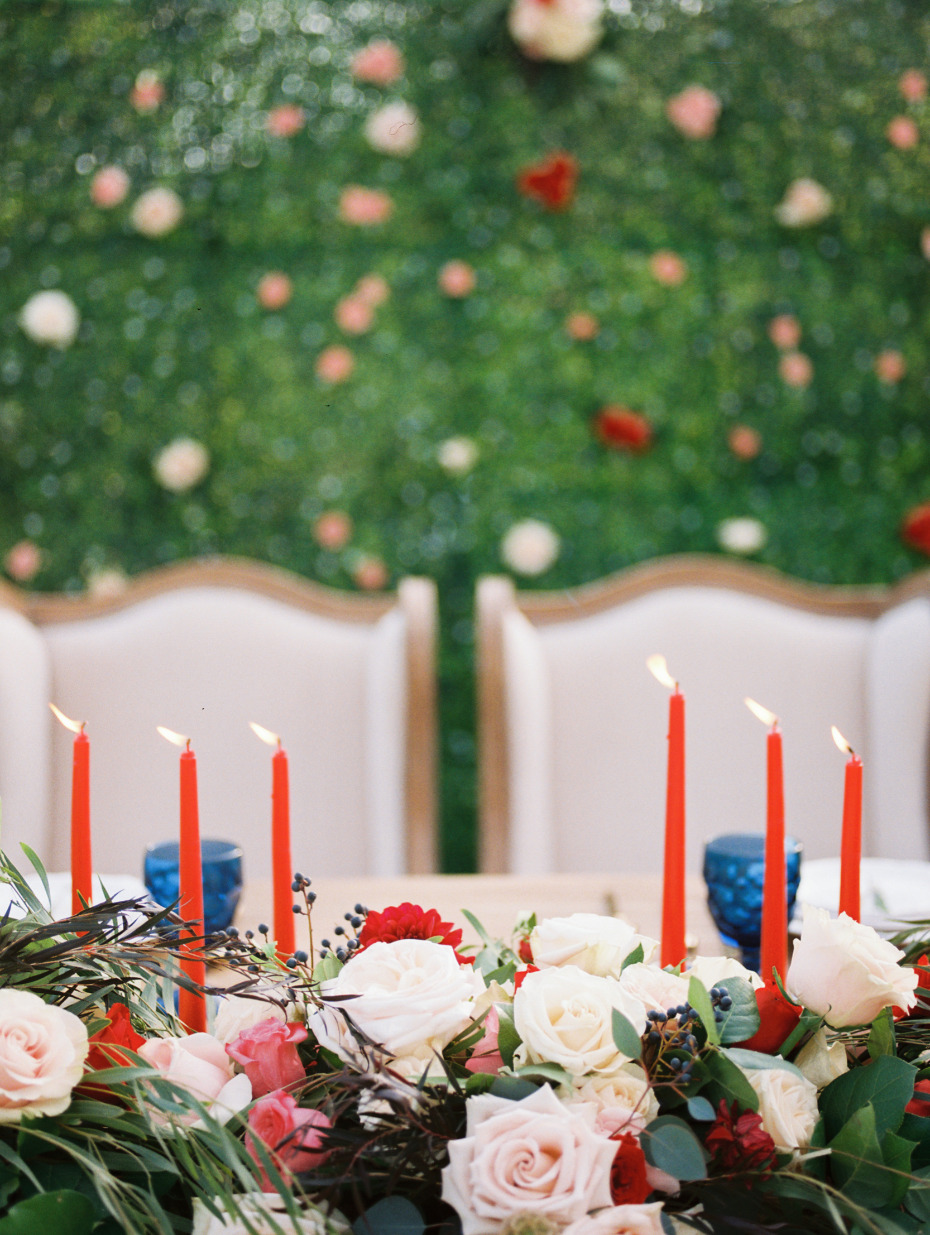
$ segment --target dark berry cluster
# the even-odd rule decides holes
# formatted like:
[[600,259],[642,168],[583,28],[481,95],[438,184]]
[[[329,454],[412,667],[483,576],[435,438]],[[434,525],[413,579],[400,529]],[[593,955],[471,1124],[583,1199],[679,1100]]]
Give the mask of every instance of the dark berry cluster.
[[[335,947],[329,939],[321,940],[320,957],[325,958],[327,954],[333,953],[339,961],[346,962],[361,945],[358,936],[358,930],[363,927],[369,911],[364,905],[357,903],[354,907],[354,911],[345,913],[344,918],[348,925],[349,929],[341,925],[334,927],[334,933],[340,940]],[[351,936],[348,929],[352,931]]]
[[[694,1063],[702,1047],[696,1032],[700,1027],[699,1014],[686,1002],[663,1011],[655,1010],[647,1012],[648,1027],[645,1037],[650,1070],[659,1083],[683,1084],[692,1079]],[[709,993],[715,1019],[719,1023],[733,1004],[725,986],[713,987]]]

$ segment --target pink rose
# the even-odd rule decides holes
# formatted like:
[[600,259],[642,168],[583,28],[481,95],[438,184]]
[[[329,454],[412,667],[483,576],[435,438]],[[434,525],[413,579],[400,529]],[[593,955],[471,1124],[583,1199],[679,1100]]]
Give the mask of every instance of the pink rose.
[[[659,1202],[637,1204],[625,1204],[602,1210],[595,1215],[582,1217],[565,1228],[561,1235],[663,1235],[664,1229],[661,1219],[663,1204]],[[665,1180],[672,1179],[663,1172]]]
[[773,344],[781,350],[793,350],[797,348],[800,342],[802,332],[800,323],[797,318],[790,314],[779,314],[770,321],[768,329],[769,336]]
[[443,293],[451,298],[464,298],[471,294],[476,284],[476,278],[474,270],[468,263],[460,260],[452,260],[442,266],[438,275],[438,286]]
[[363,590],[377,591],[386,587],[389,577],[387,567],[380,558],[368,556],[361,559],[352,571],[352,577],[357,586]]
[[721,102],[717,95],[705,87],[693,84],[669,99],[666,105],[666,115],[673,125],[686,137],[696,140],[704,140],[713,137],[721,108]]
[[[224,1045],[208,1033],[195,1033],[182,1037],[151,1038],[138,1048],[138,1054],[173,1083],[190,1094],[209,1109],[218,1118],[228,1116],[251,1100],[251,1085],[247,1076],[234,1076],[232,1062],[227,1055]],[[188,1121],[193,1122],[194,1116],[190,1115]]]
[[675,252],[668,250],[659,250],[650,258],[649,265],[650,271],[656,280],[666,286],[678,286],[686,279],[688,272],[687,266],[683,259]]
[[270,310],[276,310],[282,308],[290,301],[293,291],[293,286],[289,277],[281,271],[271,271],[262,276],[256,288],[256,296],[261,306]]
[[283,1023],[271,1017],[241,1032],[237,1038],[225,1048],[229,1057],[242,1066],[251,1083],[254,1096],[263,1096],[271,1091],[299,1083],[305,1079],[306,1071],[299,1057],[296,1044],[307,1039],[307,1031],[304,1026],[296,1022]]
[[358,226],[376,226],[388,220],[393,212],[393,202],[389,195],[379,190],[374,190],[351,184],[341,194],[339,206],[339,216],[345,222]]
[[0,991],[0,1124],[18,1123],[24,1115],[53,1116],[62,1112],[70,1105],[72,1088],[80,1081],[89,1047],[86,1027],[76,1015],[53,1004],[47,1004],[34,993],[7,989]]
[[499,1016],[496,1006],[491,1005],[484,1023],[484,1034],[474,1047],[472,1055],[465,1065],[467,1070],[474,1073],[486,1073],[496,1075],[503,1066],[503,1060],[498,1046]]
[[351,537],[353,528],[352,519],[342,511],[334,510],[325,512],[316,520],[313,530],[314,538],[321,547],[331,550],[342,549]]
[[305,125],[305,114],[302,108],[294,104],[281,104],[271,109],[266,118],[266,129],[272,136],[286,138],[296,135]]
[[467,1099],[467,1136],[448,1144],[449,1164],[442,1170],[442,1199],[458,1212],[464,1235],[494,1235],[509,1218],[524,1213],[544,1218],[561,1227],[585,1217],[589,1211],[611,1206],[610,1174],[617,1147],[614,1142],[594,1131],[594,1109],[587,1105],[574,1108],[564,1105],[547,1085],[522,1100],[513,1101],[486,1094]]
[[880,381],[887,384],[894,384],[903,379],[907,371],[907,367],[905,359],[901,352],[894,349],[887,349],[877,355],[874,362],[874,370]]
[[131,213],[132,224],[141,234],[153,238],[160,237],[177,227],[183,217],[184,209],[181,199],[172,189],[165,187],[155,187],[141,194],[134,204]]
[[728,443],[731,451],[738,458],[747,461],[757,457],[761,450],[762,444],[761,436],[757,430],[747,425],[734,425],[728,433]]
[[813,365],[809,357],[800,352],[792,351],[784,354],[779,362],[779,374],[787,386],[800,389],[807,387],[813,379],[814,372]]
[[364,276],[359,279],[355,287],[354,296],[374,309],[378,307],[390,297],[390,288],[386,280],[381,275],[372,273]]
[[906,101],[913,103],[918,102],[926,97],[928,89],[927,77],[920,70],[910,69],[905,71],[899,79],[898,86],[900,92]]
[[403,57],[396,45],[387,40],[374,40],[356,54],[351,62],[350,69],[353,75],[362,80],[381,86],[390,85],[402,76],[405,68]]
[[[248,1117],[250,1134],[247,1139],[247,1151],[260,1167],[260,1158],[255,1148],[255,1140],[260,1141],[270,1153],[279,1171],[299,1173],[310,1170],[326,1160],[329,1151],[321,1149],[326,1131],[332,1126],[329,1118],[320,1110],[300,1108],[293,1096],[276,1090],[264,1096],[256,1103]],[[262,1169],[263,1191],[276,1191]]]
[[115,165],[109,165],[103,167],[96,172],[91,181],[90,188],[91,199],[99,208],[110,209],[120,205],[126,197],[130,186],[130,178],[123,168]]
[[583,311],[578,311],[569,315],[565,322],[565,330],[569,337],[577,341],[588,341],[593,339],[598,335],[600,328],[598,320],[593,314]]
[[347,379],[351,374],[354,368],[354,357],[349,349],[341,345],[332,345],[323,349],[317,358],[315,365],[315,371],[318,377],[323,381],[330,384],[337,384]]
[[356,294],[344,298],[338,302],[334,311],[334,317],[338,326],[347,333],[359,335],[367,332],[372,326],[374,316],[372,306]]
[[919,130],[914,120],[910,116],[900,115],[893,118],[886,127],[886,135],[889,142],[898,149],[906,150],[914,148],[919,142]]
[[21,540],[9,550],[4,560],[5,569],[11,578],[20,583],[25,583],[31,581],[41,568],[43,557],[41,549],[30,540]]
[[130,102],[139,112],[148,112],[156,109],[165,97],[165,89],[157,73],[151,70],[143,70],[138,74],[130,95]]

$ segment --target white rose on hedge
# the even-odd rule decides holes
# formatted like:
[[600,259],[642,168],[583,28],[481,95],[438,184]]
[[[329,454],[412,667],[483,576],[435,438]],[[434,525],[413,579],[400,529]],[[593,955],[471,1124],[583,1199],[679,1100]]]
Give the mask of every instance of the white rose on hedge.
[[768,538],[768,533],[763,523],[752,517],[735,517],[720,521],[716,530],[717,543],[726,551],[742,555],[752,554],[763,548]]
[[577,913],[568,917],[544,919],[530,934],[530,945],[534,963],[541,968],[570,964],[596,975],[618,977],[624,960],[641,944],[646,961],[653,956],[658,946],[657,940],[638,935],[633,926],[619,918],[586,913]]
[[826,1029],[821,1028],[809,1040],[795,1058],[795,1063],[804,1076],[820,1090],[847,1071],[849,1066],[844,1043],[833,1039]]
[[524,54],[533,59],[569,62],[581,59],[592,51],[602,36],[603,0],[513,0],[509,11],[507,24],[511,35]]
[[833,200],[830,194],[822,185],[810,178],[798,178],[788,186],[782,201],[775,209],[775,216],[783,226],[796,227],[810,226],[820,222],[830,215],[833,209]]
[[365,124],[365,136],[372,148],[382,153],[402,157],[409,155],[419,146],[422,132],[418,114],[412,106],[405,102],[393,102],[385,105],[370,114]]
[[156,187],[141,194],[134,204],[131,213],[132,225],[142,234],[151,238],[157,238],[173,230],[180,222],[185,211],[181,199],[173,190],[163,187]]
[[560,538],[548,524],[533,518],[516,522],[508,531],[502,540],[501,553],[504,563],[517,573],[532,576],[543,573],[551,567],[559,555]]
[[437,452],[437,458],[440,465],[444,470],[453,474],[464,474],[472,470],[476,463],[479,455],[479,450],[476,442],[471,438],[464,436],[456,436],[445,440],[440,445]]
[[646,1018],[644,1006],[615,979],[592,975],[574,966],[543,969],[527,975],[514,997],[514,1024],[522,1041],[515,1054],[515,1061],[520,1064],[549,1062],[558,1064],[574,1077],[589,1074],[610,1075],[631,1061],[615,1045],[612,1034],[612,1013],[615,1008],[629,1020],[639,1034],[643,1032]]
[[323,999],[351,994],[358,997],[321,1008],[308,1017],[308,1028],[320,1043],[346,1061],[364,1064],[364,1055],[346,1020],[347,1015],[365,1035],[395,1058],[391,1067],[409,1078],[422,1075],[446,1046],[474,1017],[474,1001],[485,989],[481,975],[470,966],[460,966],[452,947],[424,940],[406,939],[372,944],[349,960],[336,977],[322,984]]
[[819,1116],[816,1085],[792,1069],[779,1067],[743,1070],[758,1099],[763,1128],[771,1137],[778,1148],[796,1150],[808,1147]]
[[561,1226],[584,1217],[591,1210],[611,1205],[610,1172],[617,1145],[594,1131],[594,1108],[563,1106],[551,1088],[545,1085],[523,1100],[513,1101],[485,1094],[466,1100],[466,1137],[448,1143],[449,1164],[442,1171],[442,1199],[459,1213],[463,1235],[496,1235],[504,1222],[518,1214],[536,1216]]
[[623,1131],[638,1132],[659,1113],[659,1104],[644,1071],[637,1063],[623,1065],[621,1070],[609,1076],[577,1077],[570,1092],[565,1086],[560,1091],[567,1104],[592,1103],[597,1111],[595,1126],[598,1131],[610,1136]]
[[801,936],[795,944],[785,983],[787,991],[807,1008],[822,1016],[833,1029],[868,1024],[886,1007],[897,1006],[907,1011],[915,1005],[918,974],[914,969],[898,964],[905,954],[870,927],[859,923],[844,913],[834,920],[826,910],[804,905]]
[[81,1079],[88,1050],[88,1035],[85,1025],[77,1016],[63,1008],[48,1004],[31,992],[0,989],[0,1124],[17,1123],[25,1116],[55,1116],[69,1107],[73,1088]]
[[[662,1202],[619,1205],[582,1218],[564,1228],[561,1235],[664,1235],[665,1229],[661,1216],[663,1208]],[[688,1229],[683,1225],[679,1228],[683,1231]]]
[[35,294],[28,299],[19,314],[19,324],[23,330],[34,342],[63,349],[71,345],[76,338],[80,324],[80,315],[72,299],[65,293],[59,290],[47,290]]
[[207,449],[200,443],[190,438],[182,437],[175,439],[160,451],[154,461],[153,467],[156,478],[163,487],[173,492],[182,492],[193,487],[203,479],[209,469],[210,459]]

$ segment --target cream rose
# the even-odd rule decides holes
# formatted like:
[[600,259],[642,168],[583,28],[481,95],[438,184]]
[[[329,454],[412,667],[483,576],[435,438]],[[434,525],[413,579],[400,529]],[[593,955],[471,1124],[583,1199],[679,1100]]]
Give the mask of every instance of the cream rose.
[[447,439],[441,443],[437,451],[437,458],[440,465],[444,470],[453,474],[465,474],[473,469],[478,459],[479,451],[477,443],[471,438],[463,436],[458,436]]
[[501,541],[501,556],[508,567],[517,573],[529,576],[542,574],[552,566],[558,557],[561,543],[558,535],[547,523],[533,519],[526,519],[513,524]]
[[659,1113],[659,1104],[643,1070],[638,1064],[629,1063],[614,1075],[576,1078],[571,1091],[563,1086],[562,1095],[567,1104],[590,1103],[597,1109],[595,1123],[596,1130],[609,1136],[622,1131],[638,1132]]
[[662,1202],[628,1204],[602,1210],[596,1214],[584,1217],[564,1228],[562,1235],[663,1235],[664,1230],[661,1218],[663,1207]]
[[822,185],[810,178],[799,178],[789,185],[781,202],[775,209],[775,216],[783,226],[796,228],[813,225],[822,221],[833,212],[833,200],[830,194]]
[[541,968],[570,964],[596,975],[618,977],[624,960],[641,944],[646,962],[653,956],[658,946],[657,941],[637,934],[632,925],[618,918],[586,913],[577,913],[568,917],[544,919],[530,934],[530,943],[534,963]]
[[759,1100],[759,1112],[763,1127],[779,1148],[795,1150],[807,1148],[819,1117],[816,1085],[792,1069],[779,1067],[747,1070],[743,1071]]
[[36,293],[27,300],[20,311],[19,322],[22,329],[34,342],[63,349],[71,345],[77,336],[80,324],[80,315],[72,299],[65,293],[59,290],[49,290]]
[[174,191],[165,187],[155,187],[141,194],[132,207],[131,220],[136,230],[149,238],[157,238],[173,230],[181,221],[184,211],[183,203]]
[[[186,1036],[149,1039],[139,1047],[138,1054],[167,1079],[199,1101],[215,1119],[224,1122],[252,1100],[252,1084],[245,1074],[235,1075],[233,1061],[228,1057],[224,1044],[208,1033],[195,1033]],[[199,1122],[192,1113],[184,1122]]]
[[514,1023],[522,1042],[514,1056],[518,1063],[555,1062],[575,1077],[589,1073],[608,1075],[618,1071],[631,1060],[617,1049],[612,1037],[612,1012],[616,1007],[641,1034],[645,1026],[645,1007],[615,979],[591,975],[573,965],[530,972],[514,996]]
[[483,979],[472,967],[459,965],[452,947],[424,940],[406,939],[373,944],[349,960],[337,976],[322,985],[322,998],[350,995],[357,997],[324,1007],[308,1017],[308,1027],[322,1045],[348,1062],[364,1063],[365,1057],[346,1019],[394,1057],[391,1067],[405,1076],[416,1077],[425,1072],[445,1046],[473,1020],[475,999],[485,991]]
[[62,1112],[70,1105],[72,1088],[80,1081],[88,1048],[87,1028],[76,1015],[60,1007],[46,1003],[32,992],[0,989],[0,1124],[18,1122],[25,1116],[53,1116]]
[[820,1090],[846,1072],[849,1068],[845,1044],[832,1038],[827,1030],[821,1028],[809,1040],[795,1058],[795,1063],[804,1076]]
[[686,977],[695,976],[708,991],[715,986],[725,985],[728,978],[739,978],[747,982],[754,989],[761,989],[765,983],[758,974],[748,969],[733,957],[719,956],[696,956],[686,973]]
[[908,1011],[916,1002],[917,971],[898,964],[904,954],[870,927],[859,923],[844,913],[834,920],[826,910],[804,905],[801,938],[796,942],[786,978],[786,988],[803,1006],[824,1017],[830,1027],[839,1028],[870,1023],[885,1007],[896,1006]]
[[297,1220],[286,1215],[284,1200],[275,1193],[263,1193],[238,1198],[239,1211],[249,1219],[248,1227],[243,1219],[226,1214],[222,1218],[212,1214],[198,1197],[193,1202],[193,1235],[278,1235],[285,1230],[297,1235],[349,1235],[351,1229],[346,1219],[336,1211],[325,1214],[317,1208],[305,1209]]
[[421,139],[421,125],[417,113],[413,107],[405,102],[394,102],[385,105],[370,114],[365,124],[365,136],[372,148],[382,153],[402,157],[409,155],[418,147]]
[[628,966],[621,975],[619,980],[624,990],[641,1002],[645,1009],[665,1011],[687,1002],[688,996],[688,978],[656,967],[640,963]]
[[603,6],[602,0],[513,0],[508,15],[508,28],[514,40],[528,58],[569,62],[583,58],[595,47],[601,38]]
[[759,551],[767,543],[768,533],[764,524],[753,516],[726,518],[717,525],[716,538],[721,548],[729,552],[742,555],[749,555]]
[[442,1171],[442,1199],[454,1208],[461,1218],[463,1235],[495,1235],[502,1223],[520,1212],[543,1217],[560,1226],[581,1219],[591,1210],[611,1205],[610,1172],[617,1145],[594,1130],[594,1108],[564,1106],[549,1086],[544,1086],[519,1102],[487,1095],[467,1099],[466,1137],[448,1144],[449,1163]]
[[209,469],[210,459],[207,449],[200,443],[191,438],[181,437],[175,439],[162,449],[156,456],[153,463],[153,470],[157,480],[165,488],[173,492],[182,492],[193,487],[203,479]]
[[224,1046],[234,1041],[242,1032],[270,1019],[275,1020],[283,1024],[292,1018],[280,1006],[262,999],[254,999],[233,995],[221,999],[213,1027],[214,1035]]

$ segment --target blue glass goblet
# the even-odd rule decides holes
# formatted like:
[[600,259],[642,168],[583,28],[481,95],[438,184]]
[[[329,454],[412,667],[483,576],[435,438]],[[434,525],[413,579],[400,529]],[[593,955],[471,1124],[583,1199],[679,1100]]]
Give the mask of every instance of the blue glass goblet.
[[[742,962],[747,968],[758,972],[764,880],[764,864],[765,836],[760,833],[723,835],[709,842],[705,848],[703,872],[708,891],[708,906],[724,943],[739,950]],[[793,838],[786,837],[785,844],[788,919],[790,922],[800,880],[801,844]]]
[[[242,888],[242,849],[232,842],[214,839],[202,839],[201,845],[204,903],[204,928],[206,935],[225,930],[232,923]],[[175,903],[179,895],[179,845],[177,841],[149,844],[146,849],[144,865],[144,882],[151,896],[158,904],[167,907]]]

